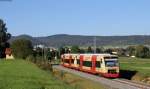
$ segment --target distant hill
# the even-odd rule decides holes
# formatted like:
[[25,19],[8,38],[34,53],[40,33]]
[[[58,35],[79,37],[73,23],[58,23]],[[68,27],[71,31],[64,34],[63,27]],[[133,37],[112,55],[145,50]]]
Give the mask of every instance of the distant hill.
[[[92,46],[93,44],[93,42],[94,36],[89,36],[75,35],[59,34],[58,35],[54,35],[45,37],[34,37],[27,35],[13,36],[10,40],[11,43],[13,40],[23,38],[31,40],[34,45],[39,44],[43,44],[47,46],[58,47],[67,45],[68,46],[76,45],[83,46]],[[96,36],[96,42],[97,46],[117,46],[134,45],[140,44],[149,45],[150,43],[150,36],[146,35],[133,35],[131,36]]]
[[33,37],[28,35],[23,34],[25,35],[14,36],[13,35],[9,41],[10,43],[15,40],[19,39],[23,39],[23,38],[28,40],[33,41],[31,42],[35,45],[36,44],[42,43],[37,39],[35,38],[37,37]]

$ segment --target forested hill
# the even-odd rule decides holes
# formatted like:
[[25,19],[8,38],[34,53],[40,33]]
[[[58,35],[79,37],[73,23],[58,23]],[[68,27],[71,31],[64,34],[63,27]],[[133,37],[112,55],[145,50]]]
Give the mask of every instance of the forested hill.
[[[89,36],[75,35],[59,34],[58,35],[54,35],[45,37],[32,37],[28,35],[13,36],[10,40],[10,42],[11,42],[16,39],[23,38],[25,38],[30,40],[34,43],[32,44],[45,44],[47,46],[58,47],[67,45],[68,46],[74,45],[85,46],[92,46],[94,41],[94,36]],[[129,45],[144,44],[149,45],[150,43],[150,36],[144,35],[134,35],[132,36],[96,36],[96,44],[99,46],[112,46]]]

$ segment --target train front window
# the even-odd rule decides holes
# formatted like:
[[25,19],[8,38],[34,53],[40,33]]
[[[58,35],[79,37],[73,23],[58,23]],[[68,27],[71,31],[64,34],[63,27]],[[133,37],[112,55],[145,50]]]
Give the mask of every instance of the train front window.
[[118,60],[118,57],[104,57],[105,61],[105,65],[108,67],[112,67],[119,66],[118,62],[117,58]]
[[118,66],[118,61],[116,60],[105,60],[105,65],[108,67],[113,67]]

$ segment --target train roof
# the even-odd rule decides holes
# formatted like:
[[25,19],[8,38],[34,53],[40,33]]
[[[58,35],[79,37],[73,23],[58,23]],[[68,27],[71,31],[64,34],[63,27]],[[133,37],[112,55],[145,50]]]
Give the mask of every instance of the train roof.
[[68,53],[63,55],[90,55],[103,56],[117,56],[115,55],[114,55],[106,53],[98,53],[100,54],[96,53],[98,54],[91,53],[93,54],[87,53],[82,54],[72,53]]

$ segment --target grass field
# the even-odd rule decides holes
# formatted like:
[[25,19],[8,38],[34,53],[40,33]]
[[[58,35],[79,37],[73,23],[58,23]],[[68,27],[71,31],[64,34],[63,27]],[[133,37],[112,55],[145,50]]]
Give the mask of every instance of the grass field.
[[150,76],[150,59],[147,59],[135,58],[121,57],[120,60],[120,65],[121,69],[130,70],[137,71],[137,72],[146,76]]
[[[61,77],[59,77],[57,76],[61,74],[59,72],[55,71],[54,76],[55,74],[55,77],[49,72],[47,72],[38,68],[36,65],[26,61],[22,60],[0,60],[0,89],[104,89],[104,86],[102,85],[86,79],[84,79],[78,76],[72,75],[74,74],[65,73],[65,78],[64,76],[62,80]],[[121,70],[125,70],[131,72],[135,72],[132,77],[139,75],[140,75],[140,79],[143,79],[149,77],[150,77],[150,59],[131,58],[124,57],[120,57],[120,64]],[[56,76],[58,78],[55,78]],[[142,78],[141,77],[142,75]]]
[[[121,70],[127,70],[127,71],[123,73],[129,72],[130,72],[130,73],[132,76],[131,76],[132,78],[131,79],[135,77],[135,75],[137,79],[138,78],[142,79],[150,77],[150,59],[135,58],[123,57],[118,58],[121,60],[119,60],[120,62],[120,66]],[[132,74],[133,72],[133,75],[132,75]]]
[[[88,79],[83,78],[77,75],[76,75],[66,72],[58,70],[59,69],[54,69],[53,72],[56,78],[57,77],[59,79],[63,80],[66,84],[70,85],[76,89],[108,89],[107,86],[105,86],[101,84]],[[62,72],[63,72],[63,76],[62,77]]]
[[55,78],[53,78],[53,76],[49,73],[40,69],[35,65],[29,62],[22,60],[0,60],[0,89],[75,89],[70,86],[66,84],[61,81],[60,81]]

